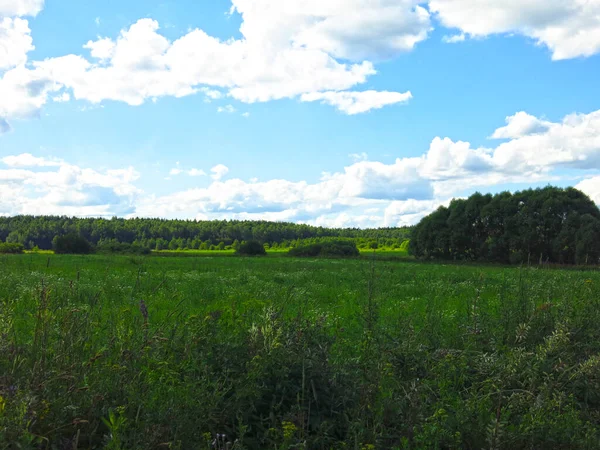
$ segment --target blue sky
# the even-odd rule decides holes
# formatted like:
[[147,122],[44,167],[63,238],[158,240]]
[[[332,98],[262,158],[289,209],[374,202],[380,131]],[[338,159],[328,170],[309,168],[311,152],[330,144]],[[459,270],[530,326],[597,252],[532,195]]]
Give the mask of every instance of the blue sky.
[[529,0],[523,3],[492,0],[302,0],[128,1],[0,0],[0,214],[60,214],[90,216],[143,216],[205,219],[226,218],[284,220],[330,226],[378,227],[411,224],[453,197],[546,185],[576,186],[600,202],[600,0]]

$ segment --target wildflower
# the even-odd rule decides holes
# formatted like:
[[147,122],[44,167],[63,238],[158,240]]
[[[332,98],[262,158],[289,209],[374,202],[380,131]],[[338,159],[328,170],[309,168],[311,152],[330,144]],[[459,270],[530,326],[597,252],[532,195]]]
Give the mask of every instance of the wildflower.
[[296,425],[291,422],[290,422],[284,421],[286,422],[282,422],[283,433],[286,440],[291,439],[295,433],[297,429]]

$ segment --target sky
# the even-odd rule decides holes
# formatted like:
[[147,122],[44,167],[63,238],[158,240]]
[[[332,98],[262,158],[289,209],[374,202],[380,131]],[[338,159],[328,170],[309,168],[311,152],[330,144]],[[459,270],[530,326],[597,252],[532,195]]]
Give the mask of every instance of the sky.
[[552,185],[577,187],[600,203],[600,0],[126,0],[0,0],[0,215],[35,214],[106,217],[151,217],[196,219],[260,219],[295,222],[330,227],[383,227],[410,225],[449,201],[478,191],[492,193]]

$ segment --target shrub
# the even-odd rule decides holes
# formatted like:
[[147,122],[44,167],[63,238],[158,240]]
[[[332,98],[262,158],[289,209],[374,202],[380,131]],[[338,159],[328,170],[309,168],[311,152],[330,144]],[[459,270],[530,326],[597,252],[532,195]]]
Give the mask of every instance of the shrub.
[[116,240],[109,240],[107,241],[102,241],[97,244],[96,250],[101,253],[120,254],[128,254],[145,255],[150,254],[151,251],[148,247],[142,246],[136,243],[132,244],[126,243],[121,243]]
[[53,248],[56,254],[89,254],[93,251],[91,244],[84,238],[75,234],[65,234],[67,235],[57,236],[53,239]]
[[326,242],[300,246],[290,249],[288,253],[290,256],[303,257],[316,257],[320,256],[331,257],[354,257],[359,256],[359,251],[354,241],[328,241]]
[[239,255],[252,256],[262,256],[266,255],[266,251],[264,247],[260,242],[256,241],[249,241],[241,244],[238,249],[236,253]]
[[23,253],[24,249],[23,245],[19,243],[1,243],[0,241],[0,254],[18,254]]

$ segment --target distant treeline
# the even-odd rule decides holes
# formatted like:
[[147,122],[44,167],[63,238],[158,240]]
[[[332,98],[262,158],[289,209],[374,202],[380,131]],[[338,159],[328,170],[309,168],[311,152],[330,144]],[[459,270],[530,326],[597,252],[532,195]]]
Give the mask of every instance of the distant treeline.
[[13,217],[0,217],[0,240],[9,243],[19,243],[30,250],[36,247],[42,250],[53,248],[53,240],[58,236],[74,234],[82,237],[95,246],[113,242],[133,244],[148,248],[161,250],[194,249],[213,249],[231,247],[235,242],[254,241],[270,245],[289,247],[299,240],[329,238],[351,238],[356,240],[359,246],[399,247],[410,235],[410,228],[351,229],[336,229],[289,223],[260,221],[194,221],[184,220],[101,218],[77,218],[53,216],[17,216]]
[[413,230],[409,248],[410,252],[417,257],[453,260],[476,260],[509,263],[530,263],[547,262],[569,264],[598,264],[600,260],[600,210],[588,196],[573,188],[546,187],[542,189],[527,190],[513,194],[504,192],[492,196],[476,193],[467,199],[453,200],[448,207],[442,207],[422,220]]

